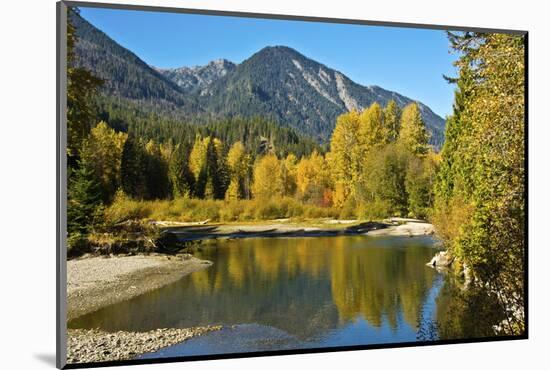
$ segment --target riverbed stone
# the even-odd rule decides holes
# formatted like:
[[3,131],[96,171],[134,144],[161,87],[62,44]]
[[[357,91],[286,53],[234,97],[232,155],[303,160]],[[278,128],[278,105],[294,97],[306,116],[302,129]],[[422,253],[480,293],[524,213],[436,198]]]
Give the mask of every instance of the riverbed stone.
[[440,251],[426,264],[433,267],[449,267],[452,263],[454,259],[447,251]]

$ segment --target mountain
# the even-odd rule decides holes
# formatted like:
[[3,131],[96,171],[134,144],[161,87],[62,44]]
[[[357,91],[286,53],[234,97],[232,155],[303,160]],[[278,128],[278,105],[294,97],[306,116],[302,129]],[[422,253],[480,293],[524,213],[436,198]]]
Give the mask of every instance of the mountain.
[[[337,116],[352,109],[361,110],[375,102],[385,106],[389,100],[394,99],[401,108],[414,101],[395,92],[389,91],[377,86],[363,86],[356,83],[341,73],[304,56],[295,50],[284,46],[276,46],[264,48],[209,85],[201,85],[201,93],[198,98],[201,105],[212,114],[219,114],[224,116],[253,115],[264,115],[323,141],[329,139],[334,127]],[[417,101],[427,126],[432,135],[432,143],[438,146],[442,143],[445,121],[424,104]]]
[[[163,69],[149,66],[133,53],[123,47],[78,15],[74,15],[71,20],[77,30],[78,40],[76,50],[78,65],[87,68],[106,81],[102,94],[112,97],[127,99],[137,103],[143,109],[194,122],[215,120],[221,118],[262,116],[273,120],[284,126],[290,127],[321,142],[327,142],[334,128],[337,116],[352,109],[361,110],[376,101],[383,106],[392,98],[402,107],[414,101],[409,98],[377,86],[363,86],[354,82],[342,73],[306,57],[295,50],[284,46],[265,47],[240,64],[235,64],[224,59],[213,61],[204,66]],[[417,102],[431,136],[431,143],[440,148],[443,141],[445,121],[421,102]]]
[[194,97],[184,94],[176,84],[148,65],[132,52],[117,43],[76,13],[70,13],[70,21],[75,28],[78,41],[75,46],[76,66],[86,68],[105,81],[102,91],[105,95],[140,102],[146,110],[167,111],[176,111],[186,114],[195,114],[201,111]]
[[207,87],[216,80],[233,71],[237,66],[233,63],[225,59],[213,60],[205,66],[186,67],[174,68],[170,69],[154,68],[161,74],[178,85],[183,92],[201,92],[203,88]]

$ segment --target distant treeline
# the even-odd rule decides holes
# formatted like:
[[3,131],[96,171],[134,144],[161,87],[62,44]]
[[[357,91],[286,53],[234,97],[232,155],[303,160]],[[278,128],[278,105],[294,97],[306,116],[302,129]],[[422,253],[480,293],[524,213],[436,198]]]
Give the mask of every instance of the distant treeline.
[[254,154],[264,153],[268,143],[278,156],[285,156],[290,153],[294,153],[299,156],[309,154],[314,150],[321,151],[325,149],[312,139],[298,133],[293,129],[258,116],[248,117],[235,117],[223,119],[202,120],[198,121],[192,120],[188,121],[141,109],[139,102],[134,102],[127,99],[118,99],[98,94],[93,100],[93,110],[96,114],[95,122],[108,122],[110,127],[117,131],[130,133],[145,140],[153,140],[160,143],[172,141],[189,147],[193,145],[196,137],[216,136],[224,143],[224,148],[227,152],[230,145],[240,140]]
[[[78,162],[70,182],[74,188],[87,184],[95,202],[99,191],[101,204],[110,205],[118,191],[135,200],[174,199],[179,197],[228,200],[260,198],[293,197],[305,203],[323,207],[346,208],[348,216],[373,218],[392,215],[425,217],[432,201],[432,187],[438,157],[427,144],[428,137],[417,106],[413,103],[402,111],[391,101],[384,110],[376,103],[362,112],[350,112],[339,117],[329,151],[325,153],[318,151],[314,143],[305,146],[293,133],[260,119],[246,120],[241,119],[207,125],[190,131],[196,135],[192,142],[188,132],[178,126],[172,127],[170,122],[152,118],[148,127],[146,118],[133,120],[114,118],[114,124],[102,121],[90,129],[78,152]],[[277,143],[258,133],[267,131],[287,133],[273,136],[279,139]],[[123,132],[112,128],[126,122],[133,122]],[[167,139],[162,142],[156,141],[153,137]],[[221,138],[233,143],[227,146]]]

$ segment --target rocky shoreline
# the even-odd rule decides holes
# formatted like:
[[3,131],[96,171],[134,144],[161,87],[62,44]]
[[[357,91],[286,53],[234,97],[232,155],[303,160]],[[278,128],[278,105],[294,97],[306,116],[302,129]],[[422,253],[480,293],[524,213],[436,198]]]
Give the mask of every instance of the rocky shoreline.
[[164,347],[176,344],[184,341],[192,337],[201,335],[205,333],[221,329],[221,326],[210,326],[208,327],[203,327],[180,329],[159,329],[146,332],[124,332],[122,331],[111,333],[106,332],[95,329],[72,329],[68,330],[67,348],[67,361],[69,364],[126,360],[132,359],[141,354],[156,351]]
[[67,317],[68,321],[110,305],[127,300],[176,281],[188,274],[206,268],[211,265],[210,261],[201,260],[186,254],[173,256],[159,255],[113,256],[90,257],[67,261]]
[[[176,281],[193,272],[201,270],[211,265],[210,261],[202,260],[187,254],[170,256],[158,254],[122,256],[105,256],[85,257],[67,261],[67,321],[71,320],[109,305],[127,300]],[[158,329],[147,332],[128,332],[122,331],[111,333],[95,329],[68,329],[67,334],[67,363],[103,362],[130,359],[147,352],[153,352],[163,347],[179,343],[189,338],[214,330],[220,330],[220,326],[207,327]]]

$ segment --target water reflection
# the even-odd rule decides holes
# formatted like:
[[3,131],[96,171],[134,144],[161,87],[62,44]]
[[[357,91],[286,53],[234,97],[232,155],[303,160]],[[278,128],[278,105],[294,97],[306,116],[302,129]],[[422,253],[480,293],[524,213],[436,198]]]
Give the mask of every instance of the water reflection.
[[358,344],[416,340],[421,321],[433,319],[442,277],[435,271],[424,266],[434,253],[432,238],[369,238],[360,236],[346,237],[267,239],[249,239],[234,241],[220,241],[217,245],[203,248],[200,256],[215,262],[210,268],[192,274],[173,284],[128,301],[114,305],[70,322],[69,327],[99,328],[110,331],[124,330],[143,331],[164,327],[184,327],[215,324],[230,325],[253,324],[284,331],[296,340],[304,342],[318,342],[320,338],[332,338],[343,343]]

